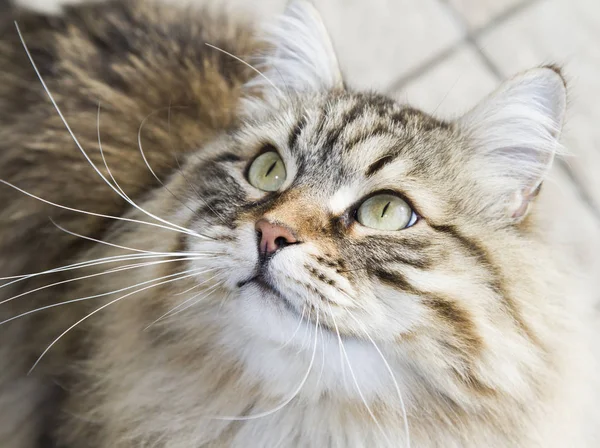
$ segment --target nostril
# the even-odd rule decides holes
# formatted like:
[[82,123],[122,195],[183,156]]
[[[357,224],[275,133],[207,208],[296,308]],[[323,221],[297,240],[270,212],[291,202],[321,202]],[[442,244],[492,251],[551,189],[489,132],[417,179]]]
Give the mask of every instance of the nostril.
[[278,237],[274,240],[275,244],[278,248],[282,248],[292,243],[288,241],[285,237],[281,236],[279,237]]

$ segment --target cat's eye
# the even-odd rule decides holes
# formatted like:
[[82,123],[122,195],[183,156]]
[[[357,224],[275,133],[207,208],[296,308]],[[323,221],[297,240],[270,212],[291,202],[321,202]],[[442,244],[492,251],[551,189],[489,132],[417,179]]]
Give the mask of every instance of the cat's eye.
[[248,181],[255,187],[264,191],[277,191],[285,181],[286,177],[286,172],[284,164],[278,153],[274,151],[269,151],[258,156],[252,163],[248,171]]
[[369,198],[362,203],[357,211],[357,219],[360,224],[367,227],[379,230],[396,231],[412,226],[417,221],[417,216],[408,204],[404,200],[397,196],[390,194],[379,194]]

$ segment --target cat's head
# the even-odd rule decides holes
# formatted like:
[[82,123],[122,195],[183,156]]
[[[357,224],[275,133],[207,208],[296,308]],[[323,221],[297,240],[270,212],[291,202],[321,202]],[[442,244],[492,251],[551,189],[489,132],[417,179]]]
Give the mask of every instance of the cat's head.
[[[307,3],[295,3],[287,10],[273,39],[274,48],[266,60],[268,69],[247,87],[256,94],[242,104],[243,124],[214,143],[189,170],[196,181],[189,205],[197,212],[191,229],[208,238],[188,238],[189,250],[220,254],[213,258],[196,262],[228,295],[225,301],[218,294],[205,300],[218,302],[218,318],[227,322],[228,347],[244,346],[242,358],[260,375],[284,376],[293,368],[304,374],[311,358],[321,369],[323,387],[342,391],[344,363],[349,362],[365,395],[390,393],[392,369],[398,381],[418,390],[420,381],[453,397],[491,396],[499,391],[527,395],[527,376],[542,356],[543,345],[536,299],[535,245],[529,240],[536,227],[530,218],[540,186],[552,163],[565,110],[565,85],[559,71],[551,67],[534,69],[512,79],[461,118],[444,122],[378,94],[356,92],[345,86],[330,40],[315,10]],[[286,343],[298,359],[280,362],[276,349]],[[289,391],[291,375],[285,379]]]

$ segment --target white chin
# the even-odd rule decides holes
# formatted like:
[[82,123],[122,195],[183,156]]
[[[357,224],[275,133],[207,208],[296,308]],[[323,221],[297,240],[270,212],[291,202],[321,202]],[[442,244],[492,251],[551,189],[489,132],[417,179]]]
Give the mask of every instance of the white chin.
[[230,301],[231,312],[233,318],[237,320],[242,327],[248,329],[253,336],[277,344],[290,344],[297,347],[298,341],[305,341],[314,339],[315,325],[306,319],[306,314],[302,320],[302,316],[285,303],[281,297],[254,284],[248,284],[241,288],[238,297]]
[[389,373],[379,354],[369,342],[347,339],[343,340],[345,355],[340,348],[340,342],[336,335],[321,327],[316,332],[316,323],[305,318],[300,321],[300,315],[281,303],[281,298],[254,285],[248,285],[240,290],[241,294],[223,305],[223,313],[228,323],[223,336],[225,344],[237,353],[252,378],[261,378],[272,393],[284,396],[305,380],[303,388],[306,398],[319,396],[324,392],[360,399],[355,383],[360,385],[361,393],[366,399],[373,398],[384,390],[393,394],[393,384],[390,380]]

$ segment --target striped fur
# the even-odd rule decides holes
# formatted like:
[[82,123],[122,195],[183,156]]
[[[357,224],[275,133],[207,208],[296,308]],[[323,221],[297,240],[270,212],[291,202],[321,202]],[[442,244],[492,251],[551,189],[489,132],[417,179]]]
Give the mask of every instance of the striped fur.
[[[588,311],[564,252],[557,252],[545,229],[550,214],[538,206],[537,188],[552,161],[564,110],[564,81],[554,68],[539,68],[513,79],[464,118],[450,123],[372,92],[356,92],[338,82],[333,50],[313,8],[301,3],[291,7],[282,23],[304,30],[311,45],[299,60],[288,61],[300,48],[284,41],[271,63],[294,88],[271,101],[250,68],[204,42],[246,59],[267,49],[250,25],[207,8],[182,10],[140,0],[68,8],[60,18],[17,14],[23,35],[40,72],[85,151],[108,180],[113,176],[135,207],[92,172],[46,97],[15,33],[9,30],[0,38],[0,179],[50,201],[103,215],[90,216],[42,204],[2,184],[0,194],[0,273],[6,277],[75,263],[132,253],[158,257],[141,267],[124,260],[29,278],[0,289],[0,302],[35,289],[42,289],[0,305],[0,320],[69,300],[89,299],[58,306],[0,325],[0,446],[9,448],[50,447],[390,447],[523,447],[596,446],[598,414],[593,405],[597,384],[589,378],[595,367],[583,330]],[[377,191],[393,192],[405,199],[419,217],[414,226],[393,232],[365,228],[356,221],[356,208]],[[266,150],[277,150],[288,174],[279,191],[266,194],[247,181],[249,163]],[[259,254],[255,224],[260,218],[289,227],[298,240],[266,259]],[[76,326],[58,341],[27,377],[27,371],[52,340],[78,321]],[[507,164],[507,160],[522,162],[523,170]]]

